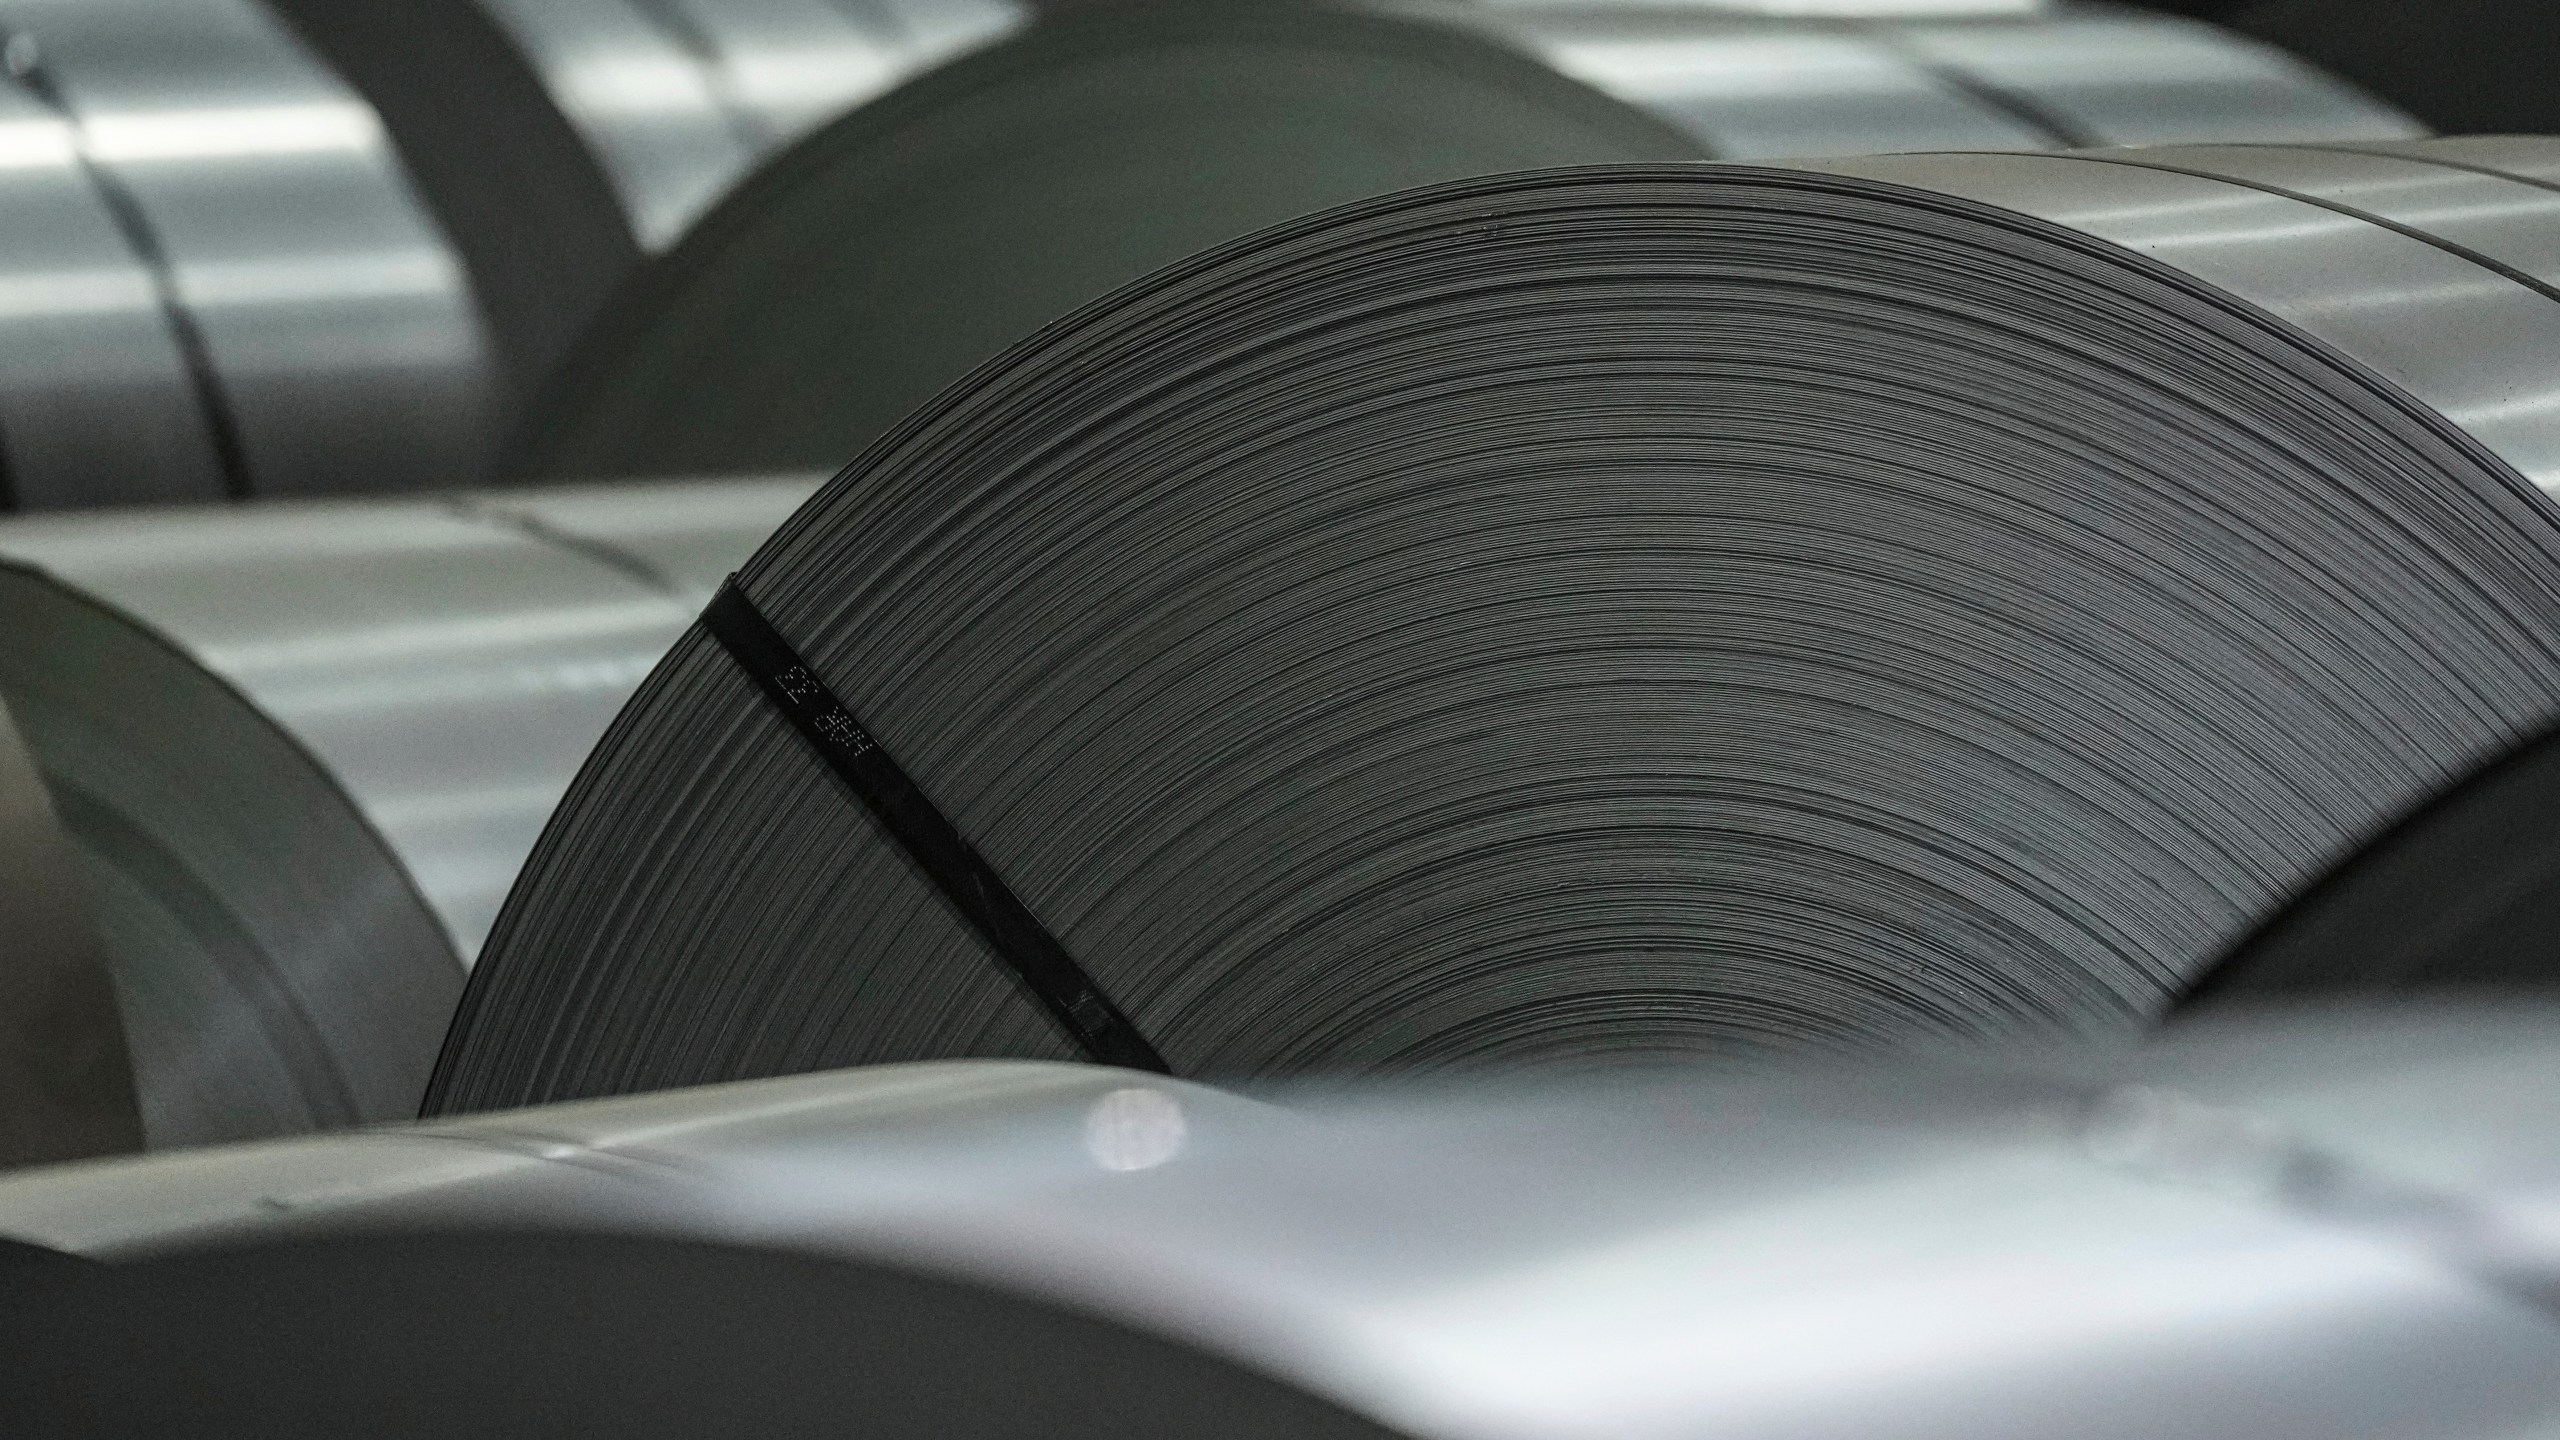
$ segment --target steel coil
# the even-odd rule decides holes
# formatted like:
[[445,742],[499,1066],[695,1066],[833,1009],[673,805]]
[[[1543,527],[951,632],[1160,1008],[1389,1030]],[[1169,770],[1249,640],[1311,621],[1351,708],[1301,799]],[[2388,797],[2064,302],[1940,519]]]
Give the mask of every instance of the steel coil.
[[559,112],[576,128],[612,185],[632,234],[648,251],[667,247],[762,157],[824,122],[884,92],[909,75],[1006,34],[1029,18],[1022,0],[474,0],[536,69]]
[[[859,1405],[868,1434],[1231,1434],[1364,1423],[1435,1440],[1579,1440],[1583,1437],[2385,1437],[2538,1434],[2560,1416],[2560,1271],[2535,1183],[2560,1156],[2550,1015],[2325,1016],[2193,1030],[2136,1055],[2001,1058],[1711,1081],[1694,1074],[1288,1094],[1289,1109],[1085,1067],[938,1064],[785,1079],[184,1156],[63,1166],[0,1180],[0,1234],[107,1261],[37,1297],[15,1367],[143,1433],[339,1434],[382,1412],[429,1432],[553,1433],[606,1416],[617,1433],[688,1433],[743,1413],[826,1431],[832,1412]],[[1303,1401],[1236,1384],[1231,1365]]]
[[[2365,836],[2560,712],[2560,537],[2543,487],[2560,473],[2560,331],[2554,141],[2429,141],[2388,152],[2250,146],[1555,171],[1434,189],[1333,212],[1173,268],[1045,332],[920,412],[826,489],[743,569],[739,597],[805,664],[782,682],[736,633],[695,628],[650,679],[569,793],[483,953],[429,1103],[453,1111],[878,1060],[957,1055],[1059,1056],[1142,1038],[1178,1074],[1216,1076],[1908,1041],[1942,1033],[2120,1032],[2155,1018],[2227,948]],[[889,755],[983,863],[879,822],[836,777]]]
[[413,1114],[469,959],[554,801],[620,705],[723,574],[807,494],[812,482],[788,479],[30,518],[0,524],[0,681],[86,868],[132,1041],[147,1138],[161,1147],[398,1118]]
[[491,419],[487,345],[467,276],[422,206],[374,111],[254,0],[12,0],[0,6],[10,187],[37,192],[38,203],[9,222],[28,237],[0,236],[10,295],[0,349],[18,380],[0,391],[15,499],[28,508],[107,501],[418,488],[479,464]]
[[1746,16],[1711,5],[1461,4],[1311,5],[1236,0],[1077,9],[905,85],[809,139],[746,183],[613,304],[526,413],[501,465],[505,474],[559,478],[836,466],[967,369],[1085,301],[1220,241],[1360,197],[1466,176],[1568,163],[2227,140],[2385,139],[2419,134],[2412,121],[2276,53],[2184,20],[2099,10],[1886,21]]

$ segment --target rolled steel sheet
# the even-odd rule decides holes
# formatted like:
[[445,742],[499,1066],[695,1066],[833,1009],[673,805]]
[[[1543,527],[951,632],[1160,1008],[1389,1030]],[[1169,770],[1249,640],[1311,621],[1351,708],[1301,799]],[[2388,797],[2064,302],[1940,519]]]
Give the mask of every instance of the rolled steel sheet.
[[813,488],[804,478],[46,517],[0,522],[1,693],[15,705],[86,863],[133,1039],[148,1131],[154,1147],[377,1121],[413,1114],[469,959],[549,812],[595,739],[719,579]]
[[172,335],[186,359],[227,489],[237,494],[419,488],[478,461],[488,420],[487,349],[465,274],[419,204],[371,108],[311,56],[255,0],[9,0],[0,10],[13,75],[69,125],[80,161],[142,260],[157,271]]
[[827,467],[841,464],[940,388],[1050,320],[1160,266],[1262,227],[1352,200],[1439,180],[1572,163],[2223,140],[2399,140],[2420,133],[2408,118],[2262,46],[2173,17],[2071,8],[2027,13],[1850,18],[1754,15],[1698,5],[1382,3],[1369,5],[1145,4],[1076,8],[903,86],[834,123],[749,180],[608,308],[517,426],[503,472],[555,478]]
[[0,169],[0,253],[10,257],[5,303],[0,303],[0,452],[9,508],[45,509],[79,505],[215,499],[225,493],[228,481],[208,428],[197,376],[173,332],[166,278],[137,254],[83,164],[73,126],[13,81],[0,87],[0,128],[11,162]]
[[585,139],[619,195],[630,230],[647,250],[666,248],[763,155],[892,86],[905,76],[998,37],[1029,17],[1018,0],[478,0],[537,67],[554,102]]
[[[925,408],[825,490],[742,570],[741,593],[804,667],[794,679],[697,626],[639,691],[538,847],[474,974],[429,1105],[447,1112],[888,1059],[1096,1054],[1113,1006],[1176,1074],[1208,1077],[1903,1043],[1941,1034],[2120,1034],[2149,1024],[2259,924],[2360,842],[2493,753],[2560,718],[2560,405],[2555,192],[2484,168],[2481,144],[2396,152],[2249,146],[1564,170],[1442,187],[1335,211],[1172,268],[1050,329]],[[844,785],[842,733],[893,758],[987,867],[978,881],[935,880]],[[1005,885],[1085,978],[1101,1021],[1048,981],[980,901]]]
[[[20,1364],[64,1367],[115,1403],[305,1424],[350,1405],[477,1414],[538,1370],[546,1403],[585,1415],[714,1398],[833,1400],[832,1378],[848,1368],[874,1387],[883,1434],[1110,1433],[1108,1421],[1043,1379],[1061,1369],[1155,1398],[1136,1421],[1169,1434],[1228,1434],[1271,1413],[1162,1354],[1103,1362],[1107,1348],[1056,1317],[1119,1326],[1252,1373],[1395,1434],[1453,1440],[1607,1437],[2496,1436],[2538,1433],[2560,1419],[2560,1335],[2547,1180],[2559,1155],[2551,1017],[2333,1015],[2196,1029],[2134,1055],[1992,1059],[1715,1080],[1678,1072],[1288,1095],[1289,1109],[1088,1067],[924,1065],[769,1081],[194,1155],[71,1165],[0,1179],[0,1235],[99,1259],[84,1304],[47,1297],[48,1335]],[[791,1354],[817,1330],[833,1359],[773,1374],[729,1359],[659,1401],[659,1365],[694,1367],[738,1326]],[[897,1295],[857,1322],[813,1293],[791,1260]],[[955,1293],[997,1303],[946,1337]],[[667,1358],[634,1370],[604,1362],[637,1344]],[[161,1373],[203,1377],[158,1395]]]

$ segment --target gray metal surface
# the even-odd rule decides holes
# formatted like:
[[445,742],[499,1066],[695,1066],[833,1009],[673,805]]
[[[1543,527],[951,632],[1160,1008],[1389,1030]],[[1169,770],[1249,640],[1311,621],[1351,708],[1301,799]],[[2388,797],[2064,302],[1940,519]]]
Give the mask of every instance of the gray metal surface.
[[1218,1353],[1428,1440],[1783,1440],[2075,1437],[2515,1437],[2560,1425],[2560,1259],[2547,1228],[2560,1139],[2552,1017],[2331,1015],[2202,1030],[2132,1055],[1715,1078],[1691,1071],[1284,1097],[1285,1110],[1162,1080],[1082,1067],[1003,1064],[896,1066],[572,1105],[312,1141],[61,1167],[0,1180],[0,1234],[101,1258],[140,1258],[287,1235],[493,1228],[673,1236],[878,1262],[1046,1298]]
[[[2413,169],[2383,157],[2359,162],[2319,148],[2296,154],[2211,147],[2073,156],[1944,155],[1819,162],[1809,168],[1937,190],[2064,225],[2161,261],[2286,320],[2362,362],[2473,438],[2547,493],[2560,485],[2560,298],[2526,268],[2547,264],[2551,252],[2536,232],[2556,196],[2532,184]],[[2560,139],[2535,146],[2543,166],[2560,152]],[[2423,161],[2437,141],[2397,152]]]
[[644,248],[663,249],[769,151],[929,65],[999,37],[1029,18],[1017,0],[480,0],[487,12],[512,34],[544,78],[553,98],[598,155]]
[[468,962],[553,806],[598,736],[717,583],[816,486],[813,477],[391,501],[318,501],[234,509],[28,518],[0,525],[0,555],[34,566],[140,622],[236,689],[319,760],[405,866]]
[[0,933],[8,937],[0,950],[0,1167],[138,1150],[144,1141],[132,1070],[112,979],[72,857],[41,776],[5,708],[0,704]]
[[0,249],[9,269],[0,284],[0,444],[5,444],[7,499],[19,508],[219,499],[227,485],[188,362],[171,330],[170,295],[162,276],[133,251],[81,158],[77,131],[13,80],[0,84]]
[[1655,112],[1692,136],[1715,158],[1742,159],[1952,149],[2038,150],[2074,146],[2216,140],[2392,139],[2423,134],[2423,127],[2384,104],[2256,42],[2175,17],[2076,6],[1842,3],[1789,6],[1734,3],[1483,3],[1417,8],[1416,12],[1478,26],[1599,90]]
[[192,365],[213,448],[234,494],[409,489],[462,471],[479,457],[488,420],[485,343],[465,276],[416,200],[370,108],[317,63],[253,0],[8,0],[0,14],[15,74],[66,118],[93,181],[176,300],[174,337]]

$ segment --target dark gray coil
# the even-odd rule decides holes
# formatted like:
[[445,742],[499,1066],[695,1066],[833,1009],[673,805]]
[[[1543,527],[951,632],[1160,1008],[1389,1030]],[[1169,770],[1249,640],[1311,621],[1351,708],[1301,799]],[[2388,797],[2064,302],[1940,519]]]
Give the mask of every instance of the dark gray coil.
[[1756,16],[1713,5],[1184,3],[1076,9],[904,86],[820,132],[750,180],[613,305],[526,414],[502,466],[510,474],[566,478],[837,466],[969,368],[1080,304],[1211,245],[1339,203],[1438,181],[1558,164],[2229,140],[2389,139],[2421,133],[2399,114],[2271,50],[2183,20],[2095,8],[1885,21]]
[[[1213,1076],[1908,1042],[1936,1034],[2121,1032],[2151,1021],[2222,953],[2364,837],[2560,712],[2560,533],[2541,485],[2560,472],[2560,199],[2555,141],[2443,141],[2386,150],[2246,147],[1558,171],[1415,192],[1285,227],[1169,270],[1047,331],[925,408],[825,490],[743,569],[743,588],[1180,1073]],[[722,651],[697,630],[644,685],[557,813],[483,954],[429,1101],[439,1112],[906,1057],[1067,1054],[1063,1041]]]
[[[74,849],[94,914],[129,1034],[146,1140],[156,1148],[374,1122],[413,1114],[471,957],[547,815],[598,735],[718,581],[811,491],[810,479],[777,479],[27,517],[0,524],[0,685]],[[58,1074],[77,1027],[45,1023],[5,1045],[5,1063]],[[31,943],[12,954],[9,983],[33,987],[45,947]]]
[[133,1417],[119,1433],[272,1434],[421,1434],[704,1433],[749,1416],[757,1433],[826,1434],[849,1412],[883,1436],[1398,1434],[1464,1440],[1894,1440],[2202,1437],[2403,1440],[2545,1434],[2560,1415],[2560,1268],[2541,1180],[2560,1159],[2553,1015],[2397,1011],[2192,1027],[2133,1054],[2013,1055],[1742,1077],[1679,1073],[1277,1092],[1285,1107],[1099,1067],[986,1063],[879,1067],[0,1176],[0,1235],[104,1264],[21,1255],[9,1402],[57,1383],[80,1414]]

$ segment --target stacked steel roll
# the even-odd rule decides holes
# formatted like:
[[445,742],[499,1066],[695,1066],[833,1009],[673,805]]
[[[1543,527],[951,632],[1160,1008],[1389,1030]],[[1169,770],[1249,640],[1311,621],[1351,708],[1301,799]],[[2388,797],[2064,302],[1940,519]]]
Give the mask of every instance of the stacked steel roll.
[[1711,1079],[1692,1074],[1299,1095],[1286,1111],[1182,1084],[1079,1067],[978,1064],[887,1067],[0,1178],[0,1233],[22,1242],[3,1425],[47,1404],[128,1434],[303,1435],[830,1433],[858,1413],[865,1434],[908,1437],[1408,1435],[1467,1440],[1621,1440],[1625,1437],[2272,1436],[2304,1439],[2543,1434],[2560,1414],[2560,1269],[2535,1184],[2560,1155],[2548,1094],[2560,1070],[2548,1014],[2207,1029],[2136,1056]]
[[587,0],[418,0],[361,6],[315,0],[12,0],[0,5],[0,196],[0,508],[45,509],[137,502],[425,489],[481,474],[493,434],[627,275],[768,149],[945,56],[997,35],[1020,18],[1009,0]]
[[[430,1103],[449,1111],[895,1058],[1065,1055],[1135,1035],[1178,1074],[1216,1076],[1907,1041],[1952,1033],[2113,1032],[2144,1024],[2356,842],[2560,711],[2560,532],[2543,487],[2560,471],[2558,141],[2444,141],[2358,150],[2245,146],[1550,171],[1418,191],[1290,225],[1166,271],[1028,342],[912,418],[812,501],[745,569],[719,638],[697,626],[642,689],[554,818],[476,970]],[[837,782],[881,752],[949,824],[937,840],[890,781]]]
[[1211,245],[1336,204],[1430,182],[1557,164],[2222,140],[2381,140],[2420,133],[2409,119],[2265,47],[2177,18],[2037,5],[1893,20],[1754,16],[1716,5],[1181,2],[1077,7],[904,86],[830,126],[750,179],[608,309],[525,417],[502,465],[508,474],[563,478],[838,466],[949,381],[1079,304]]
[[18,519],[0,526],[0,682],[79,859],[129,1032],[147,1139],[158,1147],[378,1121],[413,1113],[470,957],[556,798],[616,710],[720,578],[811,489],[795,479]]

